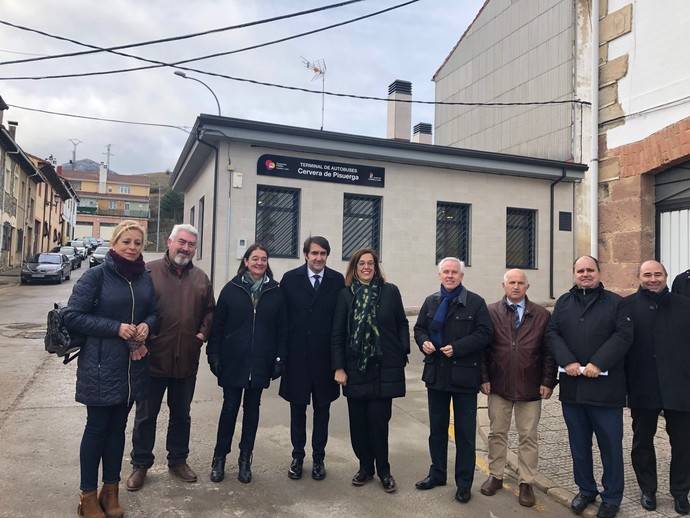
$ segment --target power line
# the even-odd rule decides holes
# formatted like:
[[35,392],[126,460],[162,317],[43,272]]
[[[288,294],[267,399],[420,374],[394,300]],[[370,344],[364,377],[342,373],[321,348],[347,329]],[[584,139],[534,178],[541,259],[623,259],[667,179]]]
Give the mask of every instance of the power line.
[[67,117],[72,118],[116,123],[132,125],[155,127],[161,127],[177,129],[189,134],[188,127],[169,124],[134,121],[98,117],[60,112],[28,107],[7,103],[10,107],[23,110]]
[[[264,47],[314,34],[349,24],[386,13],[417,2],[420,0],[410,0],[403,3],[362,16],[316,29],[239,49],[211,54],[169,63],[117,51],[109,51],[115,54],[154,64],[148,66],[127,68],[93,72],[36,76],[26,76],[0,77],[0,80],[36,80],[59,79],[108,75],[167,67],[208,75],[214,75],[214,73],[178,65],[239,53]],[[37,33],[51,38],[62,39],[62,37],[49,34],[42,31],[22,26],[21,30]],[[103,48],[80,42],[76,40],[68,40],[79,45],[108,51]]]
[[[0,49],[0,52],[12,54],[22,55],[31,56],[45,56],[45,54],[33,53],[17,51],[6,49]],[[1,65],[3,63],[1,62],[0,62]]]
[[[18,64],[53,59],[78,56],[104,52],[118,53],[113,51],[156,44],[183,40],[211,34],[240,29],[320,12],[364,1],[365,0],[349,0],[311,9],[250,22],[183,35],[157,39],[105,48],[87,44],[65,37],[54,35],[40,30],[34,29],[4,20],[0,20],[0,24],[18,29],[36,33],[56,39],[73,43],[91,48],[92,50],[51,55],[27,54],[41,57],[0,62],[0,65]],[[119,54],[131,57],[135,57],[125,54]]]

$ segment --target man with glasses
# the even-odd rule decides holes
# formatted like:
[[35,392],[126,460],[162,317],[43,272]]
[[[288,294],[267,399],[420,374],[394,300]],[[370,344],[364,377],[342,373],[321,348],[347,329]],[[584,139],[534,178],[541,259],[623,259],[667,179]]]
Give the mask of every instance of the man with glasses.
[[187,463],[191,423],[190,408],[194,392],[201,348],[210,333],[213,311],[215,305],[212,286],[206,274],[192,263],[196,249],[198,233],[193,226],[184,224],[174,226],[167,242],[168,249],[164,257],[146,264],[154,284],[159,322],[159,332],[149,338],[149,365],[151,380],[148,399],[137,402],[131,457],[133,471],[126,481],[127,490],[137,491],[143,486],[147,471],[154,463],[153,447],[155,442],[156,422],[166,389],[169,415],[166,445],[168,453],[167,460],[170,472],[178,478],[186,482],[197,482],[197,476]]

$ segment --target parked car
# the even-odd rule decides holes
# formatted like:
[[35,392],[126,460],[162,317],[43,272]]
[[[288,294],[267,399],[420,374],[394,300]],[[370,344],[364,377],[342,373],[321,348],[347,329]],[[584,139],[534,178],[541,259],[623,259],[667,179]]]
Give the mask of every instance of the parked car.
[[78,240],[74,240],[70,242],[70,246],[76,247],[78,251],[82,258],[82,259],[86,259],[88,254],[87,249],[83,241]]
[[21,276],[20,280],[21,284],[25,284],[31,281],[49,281],[61,283],[65,280],[69,280],[71,276],[71,263],[69,259],[66,255],[58,253],[41,253],[33,256],[22,265]]
[[99,245],[98,244],[98,240],[93,237],[90,236],[82,238],[83,243],[84,242],[87,249],[87,252],[95,250]]
[[79,268],[81,268],[82,260],[80,255],[76,247],[70,246],[62,246],[58,251],[58,253],[64,254],[70,259],[72,270]]
[[97,248],[89,258],[89,267],[96,266],[104,261],[105,256],[108,252],[110,248],[101,246]]

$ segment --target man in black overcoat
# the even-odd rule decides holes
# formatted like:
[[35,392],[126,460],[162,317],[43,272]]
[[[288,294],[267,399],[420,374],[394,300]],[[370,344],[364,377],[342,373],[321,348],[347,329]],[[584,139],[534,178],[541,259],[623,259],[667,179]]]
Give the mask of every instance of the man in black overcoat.
[[561,370],[559,396],[568,432],[575,479],[579,492],[571,502],[572,512],[581,514],[589,503],[594,502],[599,492],[593,475],[592,438],[596,434],[603,466],[602,482],[605,489],[601,492],[602,503],[597,514],[598,518],[613,518],[619,510],[624,490],[623,437],[623,410],[626,395],[625,358],[633,339],[633,325],[630,317],[624,310],[621,297],[605,289],[599,280],[601,276],[598,261],[590,256],[582,256],[573,264],[575,286],[557,300],[546,334],[547,341]]
[[673,282],[671,291],[676,294],[682,295],[690,298],[690,269],[680,273],[676,276]]
[[331,342],[332,321],[338,294],[344,287],[343,275],[325,266],[331,249],[328,240],[321,236],[311,236],[304,243],[305,264],[285,273],[281,281],[281,287],[287,302],[289,325],[288,350],[286,368],[280,387],[280,395],[291,404],[291,440],[293,447],[292,460],[288,473],[290,479],[301,479],[306,441],[306,408],[311,402],[313,409],[312,453],[313,459],[311,478],[322,481],[326,475],[324,462],[331,402],[339,397],[340,389],[334,378],[331,363]]
[[653,511],[656,507],[657,473],[654,443],[658,417],[662,411],[671,445],[670,490],[677,514],[689,514],[688,494],[690,487],[690,299],[669,291],[667,285],[667,273],[665,267],[657,261],[650,260],[641,264],[639,272],[640,285],[638,291],[624,300],[634,321],[635,338],[626,360],[628,391],[628,404],[632,416],[633,438],[631,454],[633,467],[641,490],[640,502],[643,508]]

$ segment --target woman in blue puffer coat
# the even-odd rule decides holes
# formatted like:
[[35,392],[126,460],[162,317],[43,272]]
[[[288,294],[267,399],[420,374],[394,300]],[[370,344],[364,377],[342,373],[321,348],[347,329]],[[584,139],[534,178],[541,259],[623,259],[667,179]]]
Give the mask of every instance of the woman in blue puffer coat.
[[[133,402],[142,399],[146,394],[148,375],[147,349],[145,343],[149,333],[155,331],[155,296],[152,282],[142,257],[145,235],[141,225],[126,219],[114,229],[111,248],[103,264],[85,272],[74,287],[64,318],[68,330],[86,336],[86,341],[79,351],[75,400],[87,406],[87,420],[80,447],[81,491],[78,513],[82,516],[115,518],[123,516],[124,512],[118,501],[118,491],[125,440],[125,429],[129,410]],[[103,485],[101,493],[97,495],[99,467],[102,463]]]

